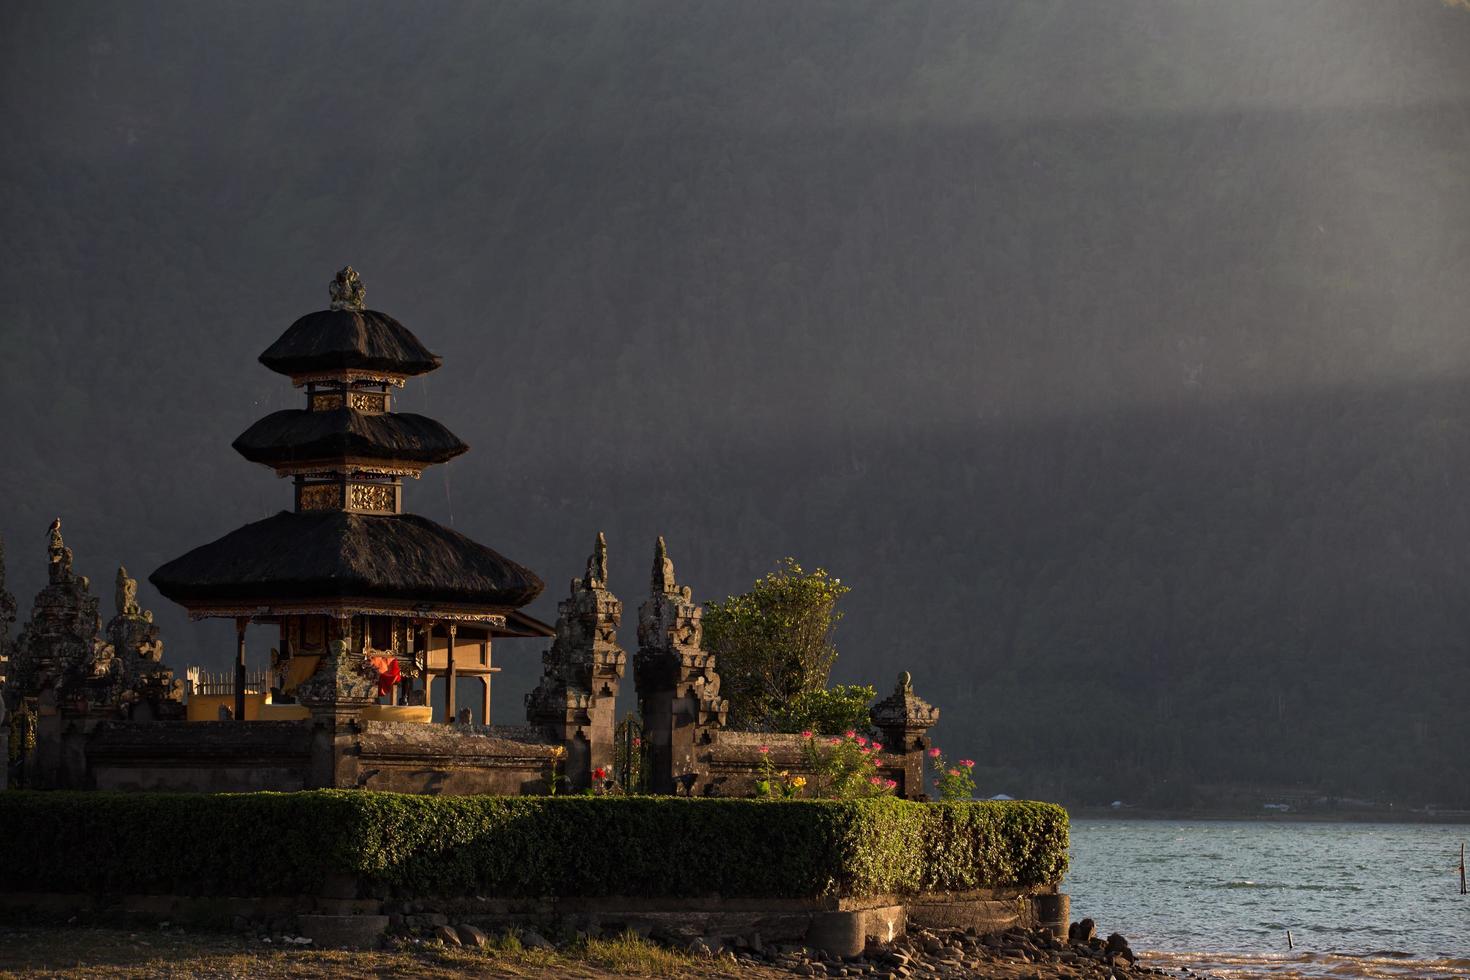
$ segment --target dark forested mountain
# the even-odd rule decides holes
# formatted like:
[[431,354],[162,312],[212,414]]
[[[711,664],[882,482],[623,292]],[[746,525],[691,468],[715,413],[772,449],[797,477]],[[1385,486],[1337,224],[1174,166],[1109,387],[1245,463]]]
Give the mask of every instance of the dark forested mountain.
[[[1470,13],[1430,0],[688,2],[527,2],[427,4],[6,4],[0,12],[0,440],[9,581],[25,609],[44,576],[45,527],[59,512],[81,570],[106,583],[119,560],[140,572],[289,503],[289,487],[228,448],[251,421],[300,397],[254,359],[299,314],[325,306],[330,275],[349,261],[362,273],[370,305],[398,317],[446,360],[442,371],[407,388],[400,407],[441,419],[474,450],[406,489],[407,505],[520,559],[553,583],[533,611],[547,618],[600,528],[609,534],[613,589],[636,608],[658,532],[701,599],[738,591],[788,553],[851,583],[836,679],[888,685],[901,667],[942,711],[940,742],[986,763],[986,792],[1184,802],[1192,784],[1267,783],[1411,803],[1470,804],[1470,336]],[[218,627],[191,624],[145,586],[174,663],[223,664],[231,647]],[[507,641],[496,710],[517,717],[541,648]]]

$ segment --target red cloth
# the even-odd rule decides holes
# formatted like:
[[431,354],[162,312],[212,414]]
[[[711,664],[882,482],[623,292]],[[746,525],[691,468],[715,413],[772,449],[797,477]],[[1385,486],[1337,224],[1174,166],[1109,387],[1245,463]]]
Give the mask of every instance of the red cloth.
[[400,665],[396,657],[373,657],[370,661],[379,672],[378,683],[378,692],[380,696],[388,694],[401,679],[401,670]]

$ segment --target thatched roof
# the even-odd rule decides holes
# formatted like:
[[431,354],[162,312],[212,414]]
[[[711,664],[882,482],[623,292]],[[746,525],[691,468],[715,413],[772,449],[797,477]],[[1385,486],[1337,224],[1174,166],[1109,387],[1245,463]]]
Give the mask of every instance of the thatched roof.
[[409,376],[424,374],[437,368],[442,360],[427,350],[409,330],[393,318],[378,311],[342,309],[313,312],[301,317],[258,358],[262,364],[277,372],[290,375],[349,369],[376,371]]
[[273,466],[335,458],[352,458],[439,464],[467,451],[468,447],[437,421],[420,415],[400,413],[366,414],[347,407],[329,411],[283,410],[259,419],[235,440],[232,446],[248,460]]
[[529,603],[545,588],[542,580],[527,568],[456,532],[416,515],[369,515],[335,511],[284,513],[242,527],[158,568],[148,579],[169,599],[179,602],[251,602],[269,599],[394,599],[511,608]]

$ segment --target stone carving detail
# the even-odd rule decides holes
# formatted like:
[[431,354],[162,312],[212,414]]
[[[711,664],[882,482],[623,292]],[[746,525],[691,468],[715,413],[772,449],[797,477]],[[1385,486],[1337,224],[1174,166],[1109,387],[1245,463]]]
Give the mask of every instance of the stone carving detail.
[[325,412],[343,408],[343,395],[339,392],[315,393],[312,398],[311,410],[317,412]]
[[391,512],[395,510],[395,488],[388,484],[354,484],[349,485],[349,508],[353,510]]
[[[607,551],[606,539],[603,533],[599,532],[594,547],[594,553],[588,558],[586,571],[582,583],[584,589],[604,589],[608,578]],[[573,593],[577,590],[574,582]]]
[[559,602],[555,641],[542,657],[544,668],[540,684],[526,696],[527,719],[567,746],[569,753],[565,771],[574,788],[589,785],[589,773],[596,768],[611,769],[616,719],[616,698],[628,657],[617,641],[623,605],[607,588],[607,548],[605,538],[600,532],[583,578],[571,580],[569,597]]
[[357,272],[349,265],[338,272],[329,286],[331,300],[330,309],[335,310],[348,310],[359,311],[365,308],[365,289]]
[[120,617],[138,617],[142,614],[137,598],[137,580],[128,577],[125,566],[119,566],[115,582],[115,596],[116,614]]
[[184,706],[182,700],[184,685],[162,661],[163,644],[158,626],[153,623],[152,613],[141,608],[137,600],[137,582],[128,576],[125,567],[119,567],[116,580],[116,616],[107,624],[107,636],[120,670],[116,702],[129,717],[153,720],[175,720],[183,718]]
[[182,685],[161,661],[163,643],[151,614],[139,607],[136,582],[120,567],[115,580],[116,615],[102,632],[98,598],[91,594],[88,578],[73,573],[70,552],[61,537],[59,519],[49,528],[49,582],[35,597],[31,616],[15,647],[8,696],[18,708],[28,703],[48,711],[116,718],[143,717],[152,720],[183,718]]
[[327,510],[342,509],[342,488],[339,484],[331,483],[306,485],[301,488],[299,510],[304,511]]
[[651,789],[655,792],[674,792],[676,783],[692,793],[697,785],[707,790],[708,767],[703,748],[711,742],[715,731],[724,726],[729,702],[720,696],[720,680],[714,655],[702,648],[702,609],[692,601],[692,589],[679,586],[662,536],[656,544],[650,598],[640,607],[638,630],[640,648],[635,658],[635,680],[642,709],[646,743],[650,750]]
[[365,656],[351,650],[349,635],[350,629],[343,620],[335,629],[333,638],[328,642],[327,653],[313,674],[296,688],[295,696],[299,703],[310,706],[364,706],[375,702],[378,697],[378,671]]
[[88,578],[74,574],[71,551],[62,540],[59,517],[48,529],[48,583],[35,597],[31,616],[16,643],[10,669],[10,699],[37,697],[42,690],[54,690],[69,682],[107,676],[112,670],[112,649],[98,637],[101,626],[98,599],[91,595]]

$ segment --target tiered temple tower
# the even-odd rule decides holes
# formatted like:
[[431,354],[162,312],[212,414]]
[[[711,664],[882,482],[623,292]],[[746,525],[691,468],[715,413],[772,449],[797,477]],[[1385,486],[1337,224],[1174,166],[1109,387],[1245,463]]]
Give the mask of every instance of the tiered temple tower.
[[403,510],[402,480],[466,452],[467,446],[432,418],[392,411],[393,390],[441,364],[408,329],[388,315],[364,308],[365,291],[356,272],[348,266],[330,283],[331,308],[299,318],[259,359],[305,392],[305,408],[271,413],[234,441],[235,450],[294,482],[294,509],[242,527],[159,568],[149,579],[165,596],[183,605],[193,618],[234,618],[238,632],[235,717],[247,717],[244,689],[245,629],[250,622],[278,624],[281,644],[272,670],[283,699],[295,699],[316,714],[348,715],[377,700],[394,658],[402,675],[425,679],[412,698],[402,683],[395,699],[424,701],[433,676],[446,677],[447,721],[456,719],[455,678],[476,675],[483,683],[482,721],[489,722],[492,637],[553,635],[552,629],[518,610],[541,593],[544,584],[531,570],[456,532]]

